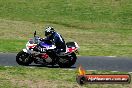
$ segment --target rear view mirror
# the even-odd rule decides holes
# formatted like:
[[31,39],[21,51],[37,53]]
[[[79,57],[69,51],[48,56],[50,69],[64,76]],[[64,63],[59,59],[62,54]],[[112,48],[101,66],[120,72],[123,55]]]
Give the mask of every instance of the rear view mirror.
[[36,35],[36,30],[34,33],[34,38]]

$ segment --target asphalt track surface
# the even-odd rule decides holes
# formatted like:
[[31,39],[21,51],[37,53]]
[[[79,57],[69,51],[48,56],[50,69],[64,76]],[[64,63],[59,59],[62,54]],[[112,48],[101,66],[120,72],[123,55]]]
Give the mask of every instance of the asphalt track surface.
[[[94,56],[87,56],[89,57],[78,56],[78,59],[75,65],[72,67],[73,69],[77,67],[81,64],[84,68],[84,69],[89,70],[105,70],[116,71],[131,72],[132,72],[132,57],[112,57],[98,56],[100,57]],[[0,53],[0,66],[20,66],[17,64],[15,59],[16,55],[15,53]],[[32,65],[30,66],[38,66],[34,64]]]

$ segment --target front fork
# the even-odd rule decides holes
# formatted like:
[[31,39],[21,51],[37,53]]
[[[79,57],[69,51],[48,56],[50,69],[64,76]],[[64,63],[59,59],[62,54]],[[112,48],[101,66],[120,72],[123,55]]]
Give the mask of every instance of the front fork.
[[29,54],[28,58],[29,57],[35,60],[35,54],[33,54],[29,51],[27,49],[23,49],[23,53],[24,52],[28,54]]

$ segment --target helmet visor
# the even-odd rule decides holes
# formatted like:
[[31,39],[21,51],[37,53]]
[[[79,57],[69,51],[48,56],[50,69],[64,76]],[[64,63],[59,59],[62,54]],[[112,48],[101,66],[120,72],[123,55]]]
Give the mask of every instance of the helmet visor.
[[50,32],[45,32],[45,36],[47,36],[51,34]]

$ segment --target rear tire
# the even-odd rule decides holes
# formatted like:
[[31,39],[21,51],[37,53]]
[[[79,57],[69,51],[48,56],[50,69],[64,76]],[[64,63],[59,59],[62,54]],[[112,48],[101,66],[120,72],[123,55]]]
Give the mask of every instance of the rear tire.
[[64,68],[69,68],[73,65],[75,64],[77,58],[75,53],[71,53],[70,55],[60,58],[58,63],[59,67]]
[[27,66],[33,62],[33,60],[29,54],[23,51],[21,51],[17,54],[16,58],[16,62],[20,65],[22,65]]

